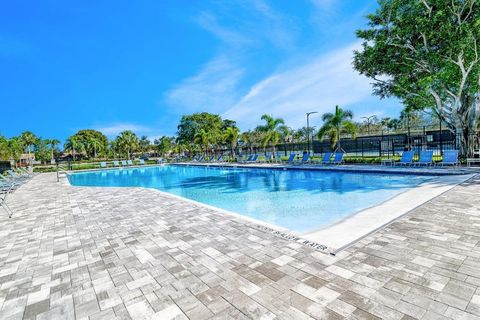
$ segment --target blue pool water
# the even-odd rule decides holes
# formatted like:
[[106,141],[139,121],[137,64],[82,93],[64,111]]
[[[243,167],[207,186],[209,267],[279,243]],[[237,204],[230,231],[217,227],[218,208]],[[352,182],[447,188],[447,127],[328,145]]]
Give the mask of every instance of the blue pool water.
[[168,165],[164,166],[135,168],[76,173],[69,176],[70,183],[75,186],[132,187],[146,187],[153,188],[247,216],[283,227],[299,233],[304,233],[325,227],[341,220],[363,209],[374,206],[426,181],[432,177],[405,175],[398,175],[302,170],[252,169]]

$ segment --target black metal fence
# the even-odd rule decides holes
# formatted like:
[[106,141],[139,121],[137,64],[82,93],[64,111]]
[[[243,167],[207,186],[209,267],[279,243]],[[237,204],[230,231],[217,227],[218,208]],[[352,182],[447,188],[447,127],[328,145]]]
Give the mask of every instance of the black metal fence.
[[[389,158],[400,155],[403,151],[410,150],[414,150],[418,152],[421,150],[434,150],[434,156],[440,156],[444,150],[459,150],[460,146],[461,136],[448,130],[424,130],[412,130],[408,132],[361,136],[354,139],[345,137],[341,139],[340,144],[341,149],[350,157],[356,157],[367,158],[376,157]],[[279,144],[275,146],[276,151],[283,155],[287,155],[292,152],[299,153],[309,150],[306,142],[298,143]],[[320,141],[315,139],[310,145],[310,149],[315,154],[321,154],[332,151],[332,147],[330,141],[326,140]],[[468,138],[470,150],[480,150],[480,133],[470,134]],[[260,147],[250,148],[243,147],[238,150],[241,154],[271,152],[273,148],[270,147],[265,149]]]
[[[435,155],[441,156],[443,150],[449,150],[458,149],[457,145],[459,140],[457,136],[450,131],[445,131],[433,130],[419,133],[400,133],[384,135],[358,137],[354,139],[349,138],[341,140],[340,146],[342,150],[346,152],[348,156],[365,157],[378,157],[389,158],[402,153],[407,150],[433,150]],[[323,153],[331,150],[331,145],[329,141],[313,141],[313,153]]]

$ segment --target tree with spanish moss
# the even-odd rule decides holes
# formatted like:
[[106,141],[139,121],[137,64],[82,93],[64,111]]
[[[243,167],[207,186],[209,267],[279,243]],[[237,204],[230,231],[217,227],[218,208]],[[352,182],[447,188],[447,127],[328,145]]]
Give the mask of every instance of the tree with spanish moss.
[[374,13],[367,15],[368,27],[357,31],[357,36],[363,40],[362,49],[354,52],[354,67],[362,74],[374,80],[373,93],[381,97],[395,97],[400,99],[408,110],[432,109],[437,116],[444,121],[452,132],[457,133],[462,154],[467,154],[471,148],[469,138],[475,127],[480,107],[480,1],[474,0],[379,0],[379,7]]

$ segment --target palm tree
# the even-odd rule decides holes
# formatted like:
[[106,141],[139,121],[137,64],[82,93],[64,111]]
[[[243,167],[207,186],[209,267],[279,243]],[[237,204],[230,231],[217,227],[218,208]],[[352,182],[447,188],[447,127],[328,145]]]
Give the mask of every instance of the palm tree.
[[94,159],[97,158],[97,153],[102,147],[102,146],[101,142],[97,139],[92,137],[88,141],[89,149],[92,150],[93,148],[93,157]]
[[46,139],[46,142],[49,146],[50,144],[51,152],[51,158],[53,161],[54,157],[54,151],[56,147],[60,142],[59,140],[55,139]]
[[130,157],[131,153],[135,151],[138,148],[139,142],[138,138],[135,133],[129,130],[128,130],[121,132],[117,138],[118,142],[120,148],[127,153],[128,160]]
[[143,154],[144,153],[148,152],[150,148],[150,141],[147,136],[143,135],[139,141],[139,145],[140,149],[141,150]]
[[[351,120],[353,117],[353,113],[349,110],[344,110],[337,105],[335,108],[335,113],[327,113],[323,114],[322,119],[324,122],[317,135],[319,140],[323,139],[324,136],[329,136],[332,146],[332,150],[335,150],[341,149],[340,139],[342,134],[346,134],[350,135],[355,139],[356,131],[356,126]],[[337,145],[336,149],[335,149],[335,145]]]
[[200,129],[199,131],[195,133],[194,138],[194,143],[200,145],[201,149],[202,147],[204,148],[205,156],[206,156],[208,152],[208,148],[213,139],[213,137],[210,131],[206,131],[205,129]]
[[237,144],[239,136],[239,129],[236,127],[227,127],[225,130],[224,134],[224,138],[226,142],[230,145],[232,158],[233,157],[235,157],[235,148]]
[[15,166],[17,166],[17,164],[20,160],[21,156],[24,151],[24,146],[22,140],[18,137],[14,137],[8,140],[8,148],[10,152],[10,156],[15,162]]
[[280,138],[280,126],[285,124],[283,118],[273,118],[271,115],[265,114],[260,118],[266,122],[265,125],[260,125],[255,129],[263,134],[262,141],[262,145],[264,149],[267,145],[272,145],[274,154],[275,152],[275,146],[278,142]]
[[85,146],[83,145],[78,137],[79,136],[73,135],[67,139],[64,145],[64,149],[67,151],[73,152],[72,153],[73,161],[75,161],[75,156],[77,152],[81,152],[84,150]]
[[253,153],[253,135],[251,130],[241,133],[240,138],[241,141],[243,146],[248,147],[246,148],[250,149],[250,152]]
[[29,131],[24,131],[20,136],[20,140],[21,138],[22,142],[27,149],[28,156],[30,164],[31,164],[32,160],[31,153],[31,146],[34,145],[37,140],[37,138],[33,133]]

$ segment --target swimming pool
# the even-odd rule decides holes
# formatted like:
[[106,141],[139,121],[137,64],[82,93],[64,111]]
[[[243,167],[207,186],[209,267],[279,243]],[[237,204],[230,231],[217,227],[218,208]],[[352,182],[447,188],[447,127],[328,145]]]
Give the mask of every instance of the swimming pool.
[[172,165],[132,168],[74,173],[68,176],[70,183],[75,186],[128,187],[144,187],[153,188],[233,212],[282,227],[298,233],[305,233],[329,226],[364,209],[377,205],[432,178],[427,176],[361,173],[309,170],[287,170],[248,168],[236,168]]

